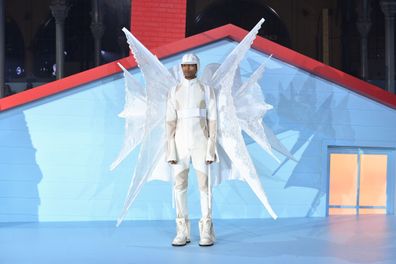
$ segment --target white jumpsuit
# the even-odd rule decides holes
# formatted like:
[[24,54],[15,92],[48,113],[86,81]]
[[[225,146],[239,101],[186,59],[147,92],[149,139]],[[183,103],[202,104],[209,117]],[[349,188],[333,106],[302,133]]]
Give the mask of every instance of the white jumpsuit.
[[216,161],[216,135],[217,115],[215,95],[211,88],[202,84],[197,78],[190,80],[184,79],[180,84],[171,89],[168,97],[166,118],[167,126],[167,161],[175,160],[177,163],[171,166],[173,171],[174,179],[174,193],[175,197],[177,218],[181,218],[188,219],[187,197],[188,175],[191,160],[198,178],[200,192],[201,208],[202,218],[211,218],[211,211],[209,207],[208,184],[208,166],[205,161]]

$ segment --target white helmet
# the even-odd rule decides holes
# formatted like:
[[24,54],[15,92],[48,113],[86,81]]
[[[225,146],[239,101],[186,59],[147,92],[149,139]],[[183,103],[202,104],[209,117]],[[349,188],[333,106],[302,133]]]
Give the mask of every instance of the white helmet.
[[188,53],[186,54],[182,57],[181,64],[196,64],[197,66],[197,70],[198,70],[200,62],[199,58],[194,54],[192,53]]

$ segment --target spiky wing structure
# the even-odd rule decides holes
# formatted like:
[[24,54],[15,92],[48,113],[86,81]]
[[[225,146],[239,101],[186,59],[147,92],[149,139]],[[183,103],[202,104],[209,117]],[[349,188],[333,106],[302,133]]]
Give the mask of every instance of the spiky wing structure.
[[123,209],[118,221],[117,225],[121,224],[127,213],[129,208],[145,183],[151,180],[156,179],[167,181],[171,181],[171,176],[168,169],[162,170],[159,168],[165,168],[166,164],[164,156],[166,148],[165,116],[168,91],[177,84],[176,80],[164,65],[126,29],[122,28],[125,34],[130,48],[143,75],[146,83],[146,107],[144,128],[139,155]]
[[[263,118],[267,112],[273,108],[272,105],[266,103],[262,90],[258,82],[261,79],[267,64],[272,55],[242,84],[239,68],[235,73],[231,90],[236,110],[238,120],[242,130],[247,134],[270,155],[279,162],[278,158],[274,154],[272,150],[274,150],[293,160],[295,160],[291,153],[287,149],[278,139],[274,133],[263,122]],[[203,72],[201,79],[203,82],[209,84],[212,80],[213,75],[220,66],[218,63],[211,63],[206,66]]]
[[220,163],[214,166],[219,166],[220,168],[214,168],[211,174],[212,180],[215,184],[227,179],[238,179],[247,182],[272,217],[276,219],[277,217],[269,203],[258,176],[243,139],[241,125],[237,115],[237,111],[236,107],[241,105],[236,104],[232,95],[234,81],[237,70],[240,63],[250,48],[264,20],[265,19],[261,19],[258,24],[254,27],[226,58],[214,73],[208,83],[215,90],[217,103],[218,115],[218,131],[219,155]]
[[[243,84],[235,79],[239,73],[238,66],[250,48],[264,20],[263,18],[227,57],[222,64],[211,64],[206,67],[202,81],[212,87],[216,94],[218,114],[218,153],[220,162],[212,165],[212,183],[217,184],[224,180],[237,179],[247,182],[272,217],[277,218],[269,203],[245,144],[242,135],[242,130],[248,134],[265,150],[275,158],[271,151],[271,147],[287,156],[291,155],[271,131],[262,124],[262,119],[267,110],[271,109],[270,105],[266,104],[260,88],[257,83],[264,71],[265,65],[261,65],[251,77]],[[145,183],[154,179],[169,181],[172,179],[170,174],[168,165],[165,161],[166,140],[165,133],[165,114],[167,95],[170,88],[176,85],[181,76],[180,67],[175,67],[168,71],[162,63],[141,44],[129,31],[124,29],[130,47],[146,82],[146,93],[142,94],[143,89],[137,85],[128,72],[124,71],[127,87],[126,102],[138,102],[144,105],[136,113],[136,104],[126,104],[123,114],[126,119],[126,141],[130,138],[134,139],[133,144],[125,142],[119,157],[113,165],[117,165],[137,144],[141,143],[140,153],[122,213],[118,220],[118,225],[123,221],[129,208]],[[129,129],[136,126],[143,127],[144,133],[139,132],[140,136],[136,135],[136,130]],[[137,120],[132,120],[134,114],[138,116]],[[137,87],[130,90],[129,85]],[[142,109],[144,109],[144,118],[142,118]],[[127,122],[136,122],[131,125]],[[130,120],[125,116],[131,116]]]
[[237,89],[233,94],[237,110],[237,115],[243,131],[244,131],[259,145],[276,160],[280,163],[279,159],[274,154],[271,149],[274,149],[289,158],[294,159],[292,155],[275,136],[272,131],[263,125],[263,118],[267,111],[273,109],[272,105],[266,103],[262,90],[258,83],[262,76],[266,67],[267,62],[271,59],[272,55],[271,54],[265,62],[261,64],[257,70],[252,74],[250,78]]
[[125,132],[123,146],[118,156],[115,161],[111,165],[111,170],[114,170],[132,151],[138,145],[142,142],[143,136],[141,132],[144,128],[146,115],[146,92],[144,87],[139,84],[132,76],[122,65],[118,63],[119,66],[123,71],[125,83],[125,105],[123,111],[118,115],[125,119]]

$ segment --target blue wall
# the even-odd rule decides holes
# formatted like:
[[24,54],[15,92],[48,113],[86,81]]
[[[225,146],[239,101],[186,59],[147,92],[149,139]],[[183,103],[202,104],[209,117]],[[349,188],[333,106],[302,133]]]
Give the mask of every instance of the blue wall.
[[[117,115],[122,109],[124,102],[124,90],[122,74],[112,76],[30,104],[0,113],[0,221],[70,221],[115,220],[121,211],[136,159],[137,150],[114,171],[110,172],[108,168],[117,155],[123,141],[124,123]],[[263,119],[266,125],[274,131],[278,138],[297,158],[298,162],[287,160],[281,155],[277,154],[282,163],[278,163],[248,139],[248,146],[270,201],[280,217],[324,216],[326,211],[327,173],[327,145],[355,146],[396,147],[396,111],[383,105],[288,64],[272,59],[260,83],[268,103],[274,106]],[[218,186],[214,191],[214,218],[265,218],[270,217],[244,182],[231,181]],[[171,198],[171,184],[155,181],[146,184],[130,210],[128,219],[174,219]],[[200,56],[202,65],[214,62],[221,62],[237,43],[226,39],[194,50]],[[251,49],[240,67],[244,79],[266,59],[266,54]],[[192,172],[189,189],[190,214],[192,218],[200,218],[198,190],[194,173]],[[162,61],[169,67],[179,62],[181,54]],[[132,73],[142,81],[138,69],[133,69]]]

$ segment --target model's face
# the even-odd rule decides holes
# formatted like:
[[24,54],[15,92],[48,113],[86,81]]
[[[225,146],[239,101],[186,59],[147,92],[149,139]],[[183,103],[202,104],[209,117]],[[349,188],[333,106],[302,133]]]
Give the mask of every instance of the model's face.
[[183,73],[185,78],[190,80],[196,78],[197,69],[197,65],[195,64],[183,64],[181,65]]

